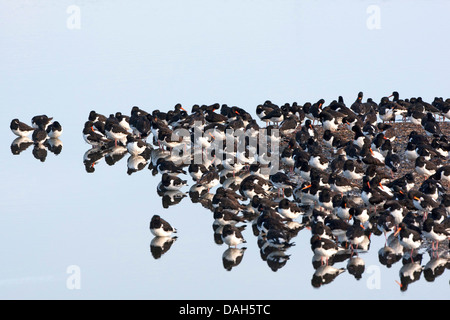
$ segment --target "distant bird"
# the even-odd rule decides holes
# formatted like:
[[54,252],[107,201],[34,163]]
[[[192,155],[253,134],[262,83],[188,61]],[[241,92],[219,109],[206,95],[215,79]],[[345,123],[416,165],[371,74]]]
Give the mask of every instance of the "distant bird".
[[49,138],[54,139],[58,138],[62,135],[63,131],[63,129],[61,125],[58,121],[55,121],[49,125],[46,130],[47,134]]
[[98,113],[94,110],[91,110],[89,114],[88,119],[90,121],[95,122],[99,121],[105,123],[107,118],[107,117],[103,115]]
[[218,207],[214,209],[214,213],[213,215],[214,219],[214,223],[221,225],[232,224],[236,224],[240,222],[246,222],[245,218],[235,213],[234,211],[226,209],[220,206],[218,206]]
[[82,132],[85,142],[93,146],[94,147],[102,146],[108,143],[109,139],[103,134],[95,128],[94,123],[95,122],[90,121],[86,121]]
[[177,233],[177,230],[173,227],[166,221],[158,215],[154,215],[151,220],[150,225],[150,230],[153,235],[159,237],[168,237],[172,235],[173,233]]
[[48,136],[45,130],[43,129],[38,128],[33,131],[32,138],[33,142],[37,143],[38,144],[42,144],[48,137]]
[[125,129],[125,130],[129,131],[131,130],[130,123],[130,117],[121,113],[122,112],[116,112],[115,117],[118,121],[119,125]]
[[407,250],[410,250],[411,254],[411,261],[413,258],[413,251],[417,249],[422,245],[423,241],[423,239],[420,233],[408,227],[407,226],[404,222],[402,222],[395,233],[394,236],[398,236],[399,241],[402,246]]
[[360,180],[364,177],[365,173],[365,171],[363,168],[361,163],[356,162],[352,160],[346,160],[343,166],[343,176],[348,179],[353,180]]
[[220,179],[219,175],[214,169],[203,174],[199,180],[198,179],[197,183],[202,185],[209,190],[209,189],[213,188],[219,184],[220,183]]
[[31,121],[32,127],[34,127],[36,129],[41,129],[45,131],[50,124],[53,119],[53,117],[49,117],[46,115],[36,115],[38,116],[34,116]]
[[176,164],[172,161],[165,158],[159,158],[157,161],[156,166],[155,166],[159,173],[162,174],[166,173],[171,174],[175,174],[173,175],[184,173],[182,174],[186,174],[186,171],[184,170],[182,165],[178,165]]
[[442,133],[439,123],[436,120],[432,114],[433,113],[428,112],[424,118],[422,118],[421,123],[422,126],[428,136],[441,135]]
[[284,116],[281,109],[280,108],[276,108],[271,111],[265,116],[261,119],[263,121],[271,123],[270,122],[277,124],[283,121],[284,120]]
[[119,141],[124,145],[126,145],[126,139],[127,137],[130,133],[122,127],[117,123],[108,122],[105,126],[105,132],[107,137],[115,142],[115,146],[117,146]]
[[418,174],[423,175],[427,177],[429,177],[435,174],[438,169],[437,165],[430,161],[425,160],[424,156],[420,156],[416,159],[415,164],[415,170]]
[[270,181],[275,187],[283,192],[287,188],[294,188],[296,187],[296,183],[292,182],[289,177],[285,173],[281,172],[277,172],[269,177]]
[[141,139],[137,138],[132,135],[127,135],[127,140],[126,147],[129,153],[134,156],[137,156],[141,154],[147,149],[147,145],[146,142]]
[[342,250],[333,240],[328,239],[320,237],[316,235],[313,235],[310,241],[311,244],[311,248],[314,254],[320,256],[322,265],[324,264],[328,265],[329,259],[336,255],[338,252]]
[[247,248],[243,247],[244,248],[231,248],[231,247],[224,251],[222,255],[222,260],[224,268],[228,271],[231,271],[233,267],[234,267],[238,266],[241,262],[243,258],[244,253]]
[[247,243],[243,236],[240,230],[236,227],[230,224],[226,224],[223,228],[222,232],[221,237],[224,243],[228,245],[228,247],[233,247],[231,246],[238,247],[236,246],[243,243]]
[[165,190],[172,191],[177,191],[181,188],[187,185],[187,180],[183,180],[177,176],[176,175],[172,175],[168,173],[163,173],[161,183]]
[[346,232],[346,235],[350,243],[352,250],[356,250],[360,244],[364,241],[366,235],[365,234],[365,228],[362,223],[355,219],[353,225],[348,228]]
[[450,232],[446,230],[445,229],[444,225],[440,224],[436,222],[430,217],[428,217],[424,222],[423,224],[422,231],[423,236],[429,240],[432,241],[432,249],[437,251],[439,243],[447,239],[449,239],[450,235]]
[[297,219],[302,213],[302,211],[295,202],[293,202],[286,198],[283,198],[279,203],[277,210],[277,212],[283,216],[284,217],[290,219]]
[[35,129],[35,128],[30,126],[25,123],[22,122],[17,119],[13,119],[11,122],[10,127],[11,131],[16,135],[20,137],[26,137],[30,135]]

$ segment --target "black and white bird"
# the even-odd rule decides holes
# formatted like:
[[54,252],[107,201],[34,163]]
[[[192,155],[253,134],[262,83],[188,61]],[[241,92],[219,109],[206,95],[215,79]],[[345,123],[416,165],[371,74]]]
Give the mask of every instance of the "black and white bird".
[[202,185],[209,190],[210,189],[214,188],[216,186],[220,183],[220,177],[217,171],[213,170],[210,170],[202,175],[202,176],[197,182],[197,183]]
[[107,118],[107,117],[102,114],[98,113],[95,110],[91,110],[88,116],[88,121],[96,122],[99,121],[105,123]]
[[394,234],[394,236],[398,236],[399,241],[402,246],[407,250],[410,250],[411,256],[411,261],[413,256],[413,251],[418,249],[422,245],[423,241],[421,234],[417,231],[408,227],[403,221],[399,226],[397,230]]
[[358,220],[354,220],[354,223],[348,228],[346,232],[346,236],[348,240],[350,243],[352,250],[355,250],[359,248],[359,247],[363,242],[366,236],[365,233],[365,228],[362,223],[361,224]]
[[423,236],[432,242],[432,248],[433,250],[437,250],[440,242],[444,241],[450,237],[450,232],[445,229],[444,225],[439,223],[435,222],[433,218],[429,217],[424,221],[422,228],[422,232]]
[[187,185],[187,180],[183,180],[179,177],[175,175],[172,175],[168,173],[163,173],[162,176],[161,182],[164,189],[168,191],[177,191],[183,187]]
[[130,133],[117,123],[109,122],[107,122],[105,126],[105,132],[107,137],[115,142],[115,146],[117,146],[119,141],[124,145],[126,145],[126,139],[129,134],[130,136]]
[[127,138],[126,147],[129,153],[133,156],[137,156],[143,153],[147,148],[147,143],[141,139],[138,138],[132,135],[128,135]]
[[94,147],[102,146],[108,143],[109,139],[94,126],[94,122],[90,121],[86,121],[82,132],[85,142],[93,146]]
[[238,247],[236,246],[243,243],[247,243],[243,236],[240,229],[239,229],[235,226],[231,224],[226,224],[223,228],[222,232],[221,237],[224,243],[228,245],[228,247],[233,247],[231,246]]
[[53,119],[53,117],[49,117],[46,115],[36,115],[38,116],[34,116],[31,121],[32,127],[34,127],[36,129],[40,128],[38,129],[46,130],[48,126],[49,126]]
[[277,212],[284,217],[293,220],[298,218],[302,213],[303,212],[301,208],[294,202],[286,198],[283,198],[279,203],[277,208]]
[[18,120],[20,119],[13,119],[10,124],[10,128],[13,133],[19,137],[26,137],[30,135],[35,129],[35,128],[28,125],[27,124],[20,121]]
[[324,238],[314,234],[311,238],[310,242],[311,244],[311,248],[314,254],[320,257],[321,263],[328,265],[329,259],[336,255],[339,251],[344,250],[338,246],[335,241],[330,239]]
[[285,189],[290,188],[294,188],[296,187],[296,183],[292,182],[287,174],[286,174],[282,172],[277,172],[277,173],[270,175],[269,179],[272,184],[279,190],[283,192],[284,192]]
[[222,225],[223,226],[227,224],[232,224],[234,225],[241,222],[245,222],[246,221],[244,217],[240,215],[237,214],[234,210],[230,210],[222,207],[223,206],[219,206],[214,209],[213,218],[214,216],[214,223],[218,225]]
[[173,227],[165,220],[158,215],[154,215],[151,220],[150,223],[150,230],[153,235],[159,237],[170,237],[173,233],[177,233],[177,229]]
[[38,128],[34,130],[32,135],[32,139],[35,144],[43,144],[48,138],[47,132],[43,129]]
[[361,163],[357,161],[353,160],[346,160],[343,166],[343,176],[348,179],[353,180],[360,180],[364,177],[365,173],[365,171]]
[[166,173],[176,175],[181,173],[186,174],[186,171],[184,170],[182,165],[178,165],[176,164],[172,161],[168,159],[164,158],[158,158],[158,159],[155,166],[157,170],[160,174],[162,174]]
[[415,164],[415,170],[418,174],[423,175],[427,177],[429,177],[435,174],[438,169],[438,166],[432,162],[427,160],[422,156],[420,156],[416,159]]

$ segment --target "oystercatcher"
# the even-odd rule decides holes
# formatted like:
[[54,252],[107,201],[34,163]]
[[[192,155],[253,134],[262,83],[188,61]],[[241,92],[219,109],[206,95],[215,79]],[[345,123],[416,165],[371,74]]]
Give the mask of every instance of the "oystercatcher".
[[107,117],[103,115],[98,113],[94,110],[90,111],[88,118],[89,121],[95,122],[99,121],[105,123],[107,119]]
[[227,224],[232,224],[234,225],[241,222],[245,222],[246,220],[244,217],[240,216],[233,211],[232,210],[224,209],[224,208],[220,206],[216,208],[215,208],[213,213],[214,221],[215,224],[218,224],[223,226]]
[[50,137],[48,138],[54,139],[58,138],[62,135],[63,129],[61,125],[58,121],[55,121],[49,125],[46,130],[47,134]]
[[225,224],[222,231],[221,237],[224,243],[225,243],[229,246],[227,247],[233,247],[231,246],[238,247],[236,246],[243,243],[247,243],[243,236],[240,230],[236,227],[231,224]]
[[84,128],[82,132],[85,142],[95,147],[105,145],[109,140],[108,138],[94,127],[94,123],[91,121],[86,121],[85,124]]
[[118,141],[119,141],[124,145],[126,145],[126,137],[131,134],[117,123],[107,122],[105,126],[105,131],[106,135],[109,139],[114,140],[116,148],[118,145]]
[[35,129],[35,128],[30,126],[25,123],[22,122],[17,119],[13,119],[11,122],[10,127],[11,131],[16,135],[20,137],[26,137],[30,135]]
[[32,135],[32,139],[35,144],[43,144],[48,137],[48,136],[45,130],[40,128],[38,128],[34,130]]
[[354,220],[354,223],[348,228],[346,232],[346,236],[350,244],[353,253],[361,244],[362,244],[365,239],[366,235],[365,232],[365,228],[362,223],[358,220]]
[[177,191],[182,187],[187,185],[187,180],[183,180],[177,176],[166,173],[163,173],[161,183],[162,181],[162,186],[166,189],[164,190],[173,191]]
[[426,177],[429,177],[435,174],[438,169],[438,166],[432,162],[427,160],[422,156],[420,156],[416,159],[415,164],[415,170],[418,174],[423,175]]
[[311,237],[310,244],[311,242],[311,248],[315,255],[316,255],[320,256],[321,260],[321,264],[323,265],[325,260],[325,264],[328,265],[329,259],[336,255],[339,251],[343,250],[335,243],[335,241],[329,239],[323,238],[315,234]]
[[282,215],[283,217],[294,220],[298,218],[302,213],[302,209],[300,209],[296,203],[291,201],[287,198],[283,198],[279,203],[277,209],[276,209],[278,213]]
[[362,164],[356,161],[352,160],[346,160],[343,166],[343,176],[351,180],[360,180],[364,177],[365,173]]
[[177,233],[177,229],[173,227],[165,220],[158,215],[154,215],[151,220],[150,223],[150,230],[153,235],[159,237],[168,237],[172,235],[173,233]]
[[49,117],[46,115],[36,115],[38,116],[34,116],[31,121],[32,127],[34,127],[36,129],[41,129],[45,131],[53,119],[53,117]]

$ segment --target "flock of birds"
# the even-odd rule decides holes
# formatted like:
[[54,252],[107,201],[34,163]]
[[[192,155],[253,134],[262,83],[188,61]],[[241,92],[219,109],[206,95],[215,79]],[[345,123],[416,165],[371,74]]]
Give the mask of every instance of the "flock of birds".
[[[216,243],[228,246],[223,256],[224,267],[229,270],[241,262],[247,240],[243,236],[246,225],[251,224],[262,257],[274,271],[284,266],[290,257],[289,251],[295,244],[294,239],[303,228],[309,230],[315,271],[312,282],[313,286],[320,286],[331,281],[346,269],[333,267],[333,263],[349,259],[347,270],[359,279],[364,271],[364,264],[357,253],[369,250],[372,235],[385,235],[385,246],[379,252],[380,261],[389,266],[403,258],[400,284],[403,291],[423,272],[430,278],[438,277],[449,266],[450,198],[447,188],[450,178],[450,167],[447,163],[450,143],[442,127],[448,122],[438,120],[450,119],[450,100],[437,97],[429,104],[419,97],[401,100],[397,92],[382,98],[378,104],[370,98],[364,102],[362,91],[348,107],[341,96],[327,105],[323,99],[313,103],[288,103],[279,106],[268,100],[256,107],[256,118],[242,108],[225,104],[193,105],[189,113],[179,103],[166,113],[160,110],[148,111],[132,106],[130,116],[119,112],[106,116],[91,110],[83,129],[83,138],[93,147],[85,154],[84,161],[87,172],[93,172],[95,164],[107,154],[113,163],[128,153],[129,175],[146,167],[162,177],[157,189],[159,195],[168,197],[168,205],[179,202],[186,194],[180,190],[190,184],[180,175],[190,176],[193,183],[188,192],[191,200],[211,210]],[[153,256],[160,257],[178,237],[172,235],[178,231],[158,214],[151,219],[150,230],[155,236]],[[398,133],[396,127],[403,121],[414,128],[407,133],[407,146],[401,149],[397,143]],[[424,267],[420,263],[423,250],[429,251],[433,263]],[[261,151],[258,145],[251,145],[249,137],[264,141],[267,150]],[[274,156],[279,167],[274,167]],[[222,149],[215,148],[220,141]]]
[[45,162],[47,155],[47,150],[48,150],[56,155],[60,154],[62,150],[62,143],[59,137],[63,134],[63,129],[59,121],[53,121],[53,117],[49,117],[46,115],[37,115],[32,117],[30,125],[16,118],[11,121],[10,126],[11,131],[18,137],[11,143],[11,151],[14,155],[18,155],[33,145],[33,156],[42,162]]

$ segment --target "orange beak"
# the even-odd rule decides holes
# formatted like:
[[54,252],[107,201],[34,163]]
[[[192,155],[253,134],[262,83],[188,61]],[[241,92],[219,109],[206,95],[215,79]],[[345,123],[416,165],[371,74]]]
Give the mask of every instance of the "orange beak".
[[302,188],[302,190],[304,190],[309,188],[313,185],[309,184],[311,185],[308,185]]
[[398,228],[396,232],[395,231],[394,236],[398,236],[396,235],[400,232],[401,228]]
[[180,107],[180,109],[187,112],[183,107]]
[[370,184],[371,183],[367,182],[368,187],[371,188],[370,185]]
[[374,154],[373,150],[371,149],[373,148],[369,148],[370,151],[372,155]]
[[379,185],[382,190],[384,190],[384,189],[382,185],[380,181]]

